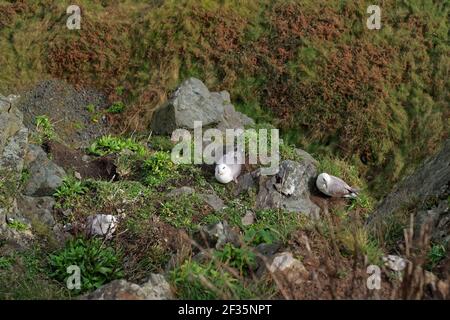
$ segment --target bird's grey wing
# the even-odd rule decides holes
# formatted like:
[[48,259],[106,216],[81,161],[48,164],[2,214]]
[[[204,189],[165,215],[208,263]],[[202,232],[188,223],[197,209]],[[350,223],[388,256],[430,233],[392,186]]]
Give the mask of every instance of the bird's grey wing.
[[342,180],[338,178],[334,179],[332,179],[330,183],[328,185],[328,193],[335,197],[343,197],[350,194],[351,192],[351,188]]

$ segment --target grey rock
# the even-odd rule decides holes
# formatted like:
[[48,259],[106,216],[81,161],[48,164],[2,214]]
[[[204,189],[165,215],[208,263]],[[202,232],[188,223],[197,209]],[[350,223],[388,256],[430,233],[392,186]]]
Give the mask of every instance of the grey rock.
[[24,167],[24,157],[28,147],[28,128],[23,127],[13,136],[9,139],[4,147],[2,154],[0,156],[0,168],[5,168],[14,172],[21,173]]
[[41,147],[34,145],[29,145],[29,151],[26,157],[26,161],[25,165],[29,168],[30,177],[24,188],[24,194],[30,196],[49,196],[53,194],[57,188],[61,185],[66,174],[64,170],[49,159],[46,153],[42,149]]
[[1,127],[0,136],[0,154],[2,153],[5,146],[10,137],[14,136],[23,126],[23,115],[15,106],[16,99],[10,97],[5,97],[0,94],[0,129]]
[[301,159],[302,157],[302,161],[304,161],[308,163],[310,163],[317,167],[319,164],[319,162],[310,154],[304,150],[297,148],[295,148],[294,151]]
[[274,255],[281,247],[282,246],[278,243],[274,243],[270,244],[262,243],[255,247],[256,252],[263,256],[270,257]]
[[[222,130],[224,133],[226,129],[244,129],[248,126],[254,125],[254,120],[247,116],[235,110],[234,106],[230,103],[224,103],[224,112],[222,116],[221,122],[217,125],[217,129]],[[225,91],[228,97],[229,99],[229,93]]]
[[23,170],[23,160],[28,141],[28,131],[23,124],[23,116],[16,106],[18,100],[18,96],[12,96],[5,97],[0,94],[0,169],[8,170],[19,173]]
[[280,164],[280,168],[278,173],[271,177],[261,177],[258,195],[257,196],[256,205],[258,209],[282,209],[291,212],[298,212],[314,218],[319,218],[320,208],[310,200],[310,192],[313,188],[316,172],[316,168],[312,163],[306,162],[297,162],[286,160]]
[[238,177],[236,186],[234,192],[235,195],[238,195],[249,190],[254,187],[257,186],[257,183],[260,177],[260,171],[259,169],[252,172],[246,173]]
[[247,226],[251,225],[255,223],[255,219],[256,219],[254,212],[248,210],[244,216],[244,217],[241,218],[241,221],[242,225]]
[[55,227],[56,222],[53,216],[53,209],[56,203],[53,197],[38,197],[20,196],[18,199],[18,210],[22,216],[31,222],[38,221],[46,225],[51,228]]
[[185,186],[171,190],[168,194],[169,197],[178,197],[184,195],[189,195],[194,193],[195,191],[193,188]]
[[293,257],[292,253],[288,252],[281,252],[283,253],[276,254],[271,260],[267,267],[269,272],[274,276],[278,277],[287,282],[292,284],[299,284],[303,282],[308,275],[308,272],[302,263],[297,259]]
[[239,235],[230,227],[226,221],[222,221],[217,223],[205,226],[202,228],[201,233],[206,236],[206,240],[207,240],[209,244],[217,249],[221,249],[225,244],[230,243],[236,246],[240,246],[239,239]]
[[219,211],[225,208],[225,205],[222,199],[221,199],[215,194],[202,194],[200,195],[203,200],[216,211]]
[[141,286],[145,294],[146,299],[151,300],[169,300],[174,299],[174,297],[169,284],[163,275],[157,274],[152,273],[149,278],[147,282]]
[[152,120],[151,127],[154,132],[158,134],[171,134],[175,129],[179,128],[194,129],[194,121],[202,121],[202,125],[205,126],[218,123],[221,119],[224,109],[224,102],[222,97],[215,94],[211,94],[206,86],[199,80],[195,78],[189,78],[180,85],[168,102],[156,110]]
[[84,300],[166,300],[173,299],[173,295],[171,291],[170,286],[164,277],[164,276],[157,274],[151,274],[149,280],[141,286],[137,284],[129,282],[125,280],[115,280],[80,298]]
[[84,300],[145,300],[145,293],[142,288],[138,285],[124,280],[115,280],[111,282],[84,296],[79,299]]
[[254,120],[237,111],[231,103],[230,95],[227,91],[215,92],[210,92],[203,82],[195,78],[189,78],[180,85],[168,102],[163,105],[155,111],[150,127],[157,134],[171,134],[176,128],[194,129],[194,121],[201,121],[203,126],[214,126],[223,131],[229,129],[244,128],[245,126],[254,124]]

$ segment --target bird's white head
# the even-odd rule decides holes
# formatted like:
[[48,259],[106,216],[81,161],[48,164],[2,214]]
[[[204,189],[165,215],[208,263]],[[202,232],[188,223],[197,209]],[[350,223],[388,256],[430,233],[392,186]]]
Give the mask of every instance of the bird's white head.
[[218,181],[222,183],[228,183],[232,181],[233,179],[233,177],[231,169],[228,165],[224,164],[217,164],[215,170],[215,176]]
[[329,175],[326,173],[321,173],[318,177],[316,181],[316,184],[319,190],[320,190],[323,192],[327,190],[328,189],[328,185],[331,179]]

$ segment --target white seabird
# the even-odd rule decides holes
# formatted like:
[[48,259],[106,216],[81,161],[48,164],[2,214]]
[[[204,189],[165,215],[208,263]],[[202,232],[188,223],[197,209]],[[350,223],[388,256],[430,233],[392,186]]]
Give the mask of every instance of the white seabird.
[[358,190],[350,186],[340,178],[330,175],[326,173],[322,173],[317,177],[316,184],[317,188],[323,193],[329,196],[333,197],[356,198],[358,195]]
[[221,183],[226,184],[232,181],[236,182],[242,168],[242,163],[241,165],[240,160],[243,155],[237,151],[233,151],[226,154],[220,159],[216,162],[215,173],[215,178]]

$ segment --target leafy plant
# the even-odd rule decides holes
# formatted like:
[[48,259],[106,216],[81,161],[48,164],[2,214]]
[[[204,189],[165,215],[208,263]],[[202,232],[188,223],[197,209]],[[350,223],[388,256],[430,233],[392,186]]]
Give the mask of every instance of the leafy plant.
[[65,177],[61,186],[57,188],[57,189],[54,194],[55,197],[59,199],[64,199],[62,198],[68,199],[73,198],[77,196],[85,194],[89,189],[82,182],[71,176],[66,176],[68,177]]
[[31,176],[31,174],[29,170],[25,168],[25,169],[22,170],[20,180],[21,184],[24,185],[28,181]]
[[168,138],[164,136],[152,136],[149,143],[151,148],[157,151],[171,151],[174,145],[169,138]]
[[14,220],[9,222],[8,223],[8,227],[9,227],[18,231],[24,231],[28,229],[28,225],[18,220]]
[[437,266],[438,263],[446,257],[446,250],[443,244],[433,244],[428,254],[428,261],[427,268],[430,270]]
[[203,200],[199,198],[199,196],[195,194],[190,195],[182,195],[179,197],[175,197],[161,203],[160,213],[161,217],[165,220],[170,224],[178,228],[182,227],[190,229],[194,228],[195,226],[192,221],[194,216],[198,214],[201,209],[201,205],[203,204]]
[[245,231],[244,235],[244,239],[246,243],[254,245],[258,245],[262,243],[271,244],[278,240],[280,238],[279,237],[274,229],[266,227],[267,228],[260,228],[257,226],[251,226]]
[[12,257],[0,257],[0,269],[9,269],[12,265],[13,261]]
[[115,137],[108,135],[106,135],[93,142],[87,151],[91,154],[99,156],[104,156],[110,154],[119,152],[126,149],[139,154],[143,156],[146,152],[145,147],[137,142],[131,138],[127,138]]
[[170,153],[159,151],[153,154],[147,159],[144,161],[145,179],[145,183],[149,185],[157,185],[163,182],[169,178],[174,174],[175,165],[171,159]]
[[67,273],[67,267],[74,265],[80,267],[81,283],[81,288],[78,293],[97,289],[104,284],[113,280],[123,277],[123,273],[121,265],[121,261],[122,257],[120,252],[111,247],[104,245],[101,240],[95,238],[90,240],[80,238],[67,242],[64,248],[49,256],[49,260],[50,276],[61,282],[65,283],[70,274]]
[[86,106],[86,110],[90,113],[92,114],[95,113],[96,109],[95,105],[93,104],[89,104]]
[[56,136],[53,125],[50,120],[46,115],[40,115],[42,116],[37,116],[35,121],[36,129],[36,130],[38,134],[39,142],[42,143],[42,142],[54,139]]
[[63,179],[62,186],[58,187],[53,195],[58,201],[57,205],[61,207],[61,206],[65,209],[75,206],[78,202],[81,197],[89,191],[89,189],[86,183],[78,180],[72,176],[68,176]]
[[119,101],[118,102],[114,102],[107,110],[108,113],[116,114],[121,113],[125,110],[125,106],[123,102]]
[[230,266],[239,270],[241,274],[246,270],[254,269],[256,265],[256,256],[254,252],[247,248],[238,248],[228,242],[221,250],[214,252],[214,256],[222,262],[227,264]]

